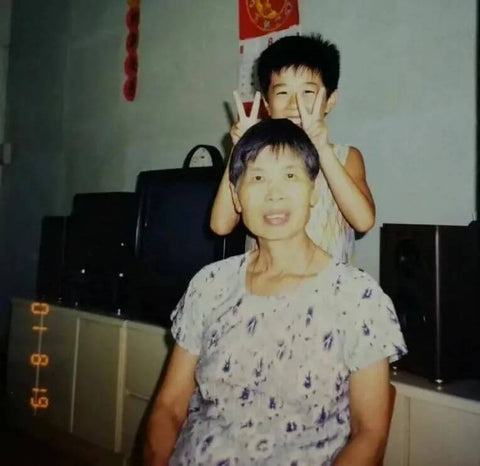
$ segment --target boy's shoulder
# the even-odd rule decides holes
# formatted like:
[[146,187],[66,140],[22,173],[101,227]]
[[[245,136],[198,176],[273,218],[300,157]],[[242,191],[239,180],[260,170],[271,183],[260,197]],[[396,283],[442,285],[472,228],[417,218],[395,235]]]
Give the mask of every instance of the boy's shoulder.
[[351,146],[343,144],[336,143],[332,143],[333,152],[336,157],[340,162],[344,166],[346,162],[349,154],[351,150],[357,150]]

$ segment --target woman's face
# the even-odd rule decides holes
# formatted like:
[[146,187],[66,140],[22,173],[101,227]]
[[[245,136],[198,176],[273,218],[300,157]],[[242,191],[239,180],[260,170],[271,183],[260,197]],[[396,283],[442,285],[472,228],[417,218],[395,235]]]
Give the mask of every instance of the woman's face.
[[235,206],[238,212],[241,212],[243,221],[249,230],[258,237],[270,240],[288,239],[300,234],[305,234],[305,227],[310,217],[310,207],[314,205],[317,199],[316,195],[315,184],[309,177],[303,160],[288,147],[274,151],[269,146],[260,152],[255,161],[249,162],[245,172],[239,180],[236,190],[232,187]]

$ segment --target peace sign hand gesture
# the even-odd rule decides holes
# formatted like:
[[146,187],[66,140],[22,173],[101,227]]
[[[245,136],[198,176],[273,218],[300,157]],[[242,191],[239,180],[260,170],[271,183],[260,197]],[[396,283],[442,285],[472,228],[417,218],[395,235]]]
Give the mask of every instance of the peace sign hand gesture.
[[232,139],[233,144],[236,145],[241,136],[245,133],[245,131],[255,124],[259,121],[258,117],[260,105],[260,101],[261,95],[258,91],[255,94],[253,103],[249,117],[246,115],[244,107],[242,102],[237,91],[234,91],[233,93],[238,115],[238,119],[232,127],[230,131],[230,135]]
[[325,99],[326,92],[324,87],[316,95],[313,104],[312,110],[310,113],[301,97],[297,92],[296,98],[303,129],[311,139],[320,155],[322,151],[328,144],[328,131],[324,117],[325,107],[326,104]]

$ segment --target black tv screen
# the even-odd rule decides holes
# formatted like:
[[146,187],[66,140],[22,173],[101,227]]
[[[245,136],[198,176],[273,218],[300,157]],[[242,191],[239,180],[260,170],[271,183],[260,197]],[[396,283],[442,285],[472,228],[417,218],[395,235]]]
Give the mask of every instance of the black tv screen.
[[136,318],[166,326],[170,326],[169,315],[186,289],[190,280],[197,271],[207,264],[244,251],[245,239],[245,232],[242,226],[226,237],[217,236],[210,230],[209,223],[212,204],[222,176],[222,169],[209,167],[150,171],[139,173],[137,187],[140,199],[140,207],[137,231],[136,254],[142,269],[137,277],[141,295],[141,303],[136,308]]

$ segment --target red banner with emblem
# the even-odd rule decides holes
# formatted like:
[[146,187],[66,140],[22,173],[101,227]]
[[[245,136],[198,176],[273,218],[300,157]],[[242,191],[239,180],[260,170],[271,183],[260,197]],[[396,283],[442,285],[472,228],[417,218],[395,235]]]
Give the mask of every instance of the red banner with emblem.
[[300,30],[298,0],[238,0],[240,52],[239,77],[238,90],[247,110],[251,105],[255,89],[253,68],[255,61],[266,47],[281,37],[300,34]]

